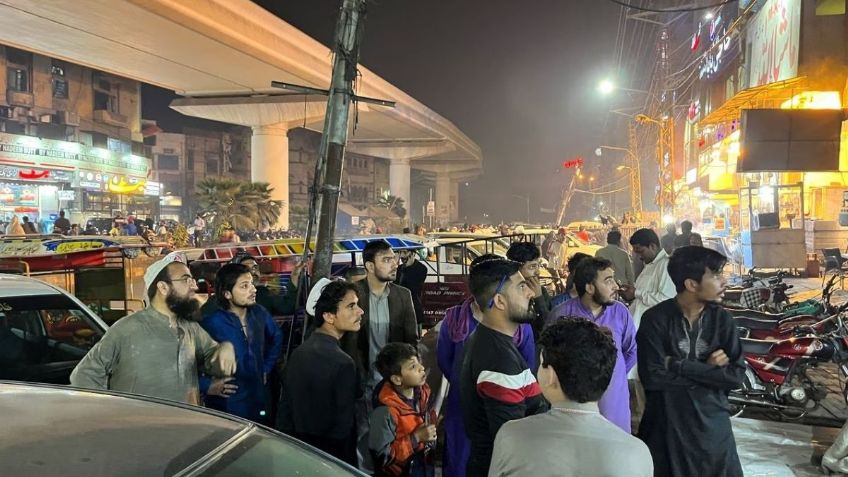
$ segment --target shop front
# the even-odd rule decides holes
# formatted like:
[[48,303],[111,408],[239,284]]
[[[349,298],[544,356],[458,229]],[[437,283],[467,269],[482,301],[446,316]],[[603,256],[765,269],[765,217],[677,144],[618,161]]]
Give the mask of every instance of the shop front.
[[[778,115],[780,110],[840,110],[842,105],[841,95],[834,91],[802,91],[806,86],[805,78],[797,78],[780,85],[768,85],[740,93],[746,100],[733,99],[704,119],[699,126],[697,184],[702,192],[702,231],[710,233],[710,223],[716,225],[722,214],[733,219],[728,234],[741,242],[745,267],[804,267],[809,254],[820,252],[823,247],[845,248],[848,232],[839,232],[834,222],[841,208],[843,192],[848,190],[848,181],[844,174],[848,169],[848,123],[842,121],[835,158],[826,167],[821,165],[821,155],[807,154],[788,167],[782,166],[776,157],[767,155],[755,165],[751,161],[756,143],[744,144],[746,131],[740,118],[744,109],[767,109]],[[745,163],[739,158],[742,150],[746,150]]]
[[139,211],[145,216],[158,214],[158,187],[155,196],[145,194],[151,161],[143,157],[65,141],[49,140],[28,136],[0,133],[0,220],[9,221],[13,215],[26,216],[39,224],[41,231],[50,232],[60,210],[64,210],[72,223],[83,223],[87,217],[113,216],[118,212],[125,214]]

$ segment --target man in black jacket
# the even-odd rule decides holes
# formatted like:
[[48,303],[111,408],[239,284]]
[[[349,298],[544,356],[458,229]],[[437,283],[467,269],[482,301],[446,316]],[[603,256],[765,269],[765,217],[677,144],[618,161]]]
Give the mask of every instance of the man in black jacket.
[[639,429],[639,435],[649,447],[654,462],[655,476],[742,477],[742,473],[728,411],[728,392],[741,386],[745,370],[745,365],[739,338],[732,316],[720,306],[726,282],[720,273],[727,259],[718,252],[703,247],[687,246],[676,250],[669,260],[668,273],[677,290],[677,297],[662,302],[644,312],[637,334],[637,350],[639,373],[647,398],[645,411]]
[[410,290],[417,321],[419,325],[424,323],[425,320],[422,303],[423,286],[426,280],[428,273],[427,266],[417,260],[417,252],[414,250],[401,250],[397,253],[400,259],[400,265],[397,270],[397,274],[394,283]]
[[392,342],[404,342],[417,347],[418,337],[416,318],[410,290],[394,284],[398,266],[398,258],[390,246],[382,241],[375,241],[366,245],[362,255],[367,274],[366,279],[355,283],[357,289],[360,307],[364,310],[361,330],[356,333],[350,333],[343,338],[342,345],[345,351],[352,356],[363,375],[363,381],[372,388],[382,379],[374,366],[376,356],[385,344]]
[[307,304],[307,313],[313,316],[317,328],[292,354],[283,370],[280,406],[276,427],[281,431],[312,445],[352,465],[357,466],[356,451],[355,409],[357,400],[361,393],[356,368],[352,358],[340,349],[339,340],[343,335],[356,332],[360,329],[362,310],[358,305],[357,291],[350,282],[322,280],[314,287]]

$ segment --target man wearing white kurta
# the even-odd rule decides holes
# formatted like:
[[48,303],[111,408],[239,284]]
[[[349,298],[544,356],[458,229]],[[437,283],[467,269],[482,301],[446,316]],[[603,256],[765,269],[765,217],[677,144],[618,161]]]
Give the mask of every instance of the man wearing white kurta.
[[[661,247],[659,237],[652,229],[638,229],[631,237],[629,241],[633,249],[633,253],[645,263],[645,267],[636,280],[635,286],[624,286],[620,291],[621,296],[626,300],[631,301],[630,308],[634,323],[637,329],[645,311],[661,302],[675,297],[677,293],[675,286],[668,273],[667,268],[669,257],[665,250]],[[637,379],[635,366],[628,375],[629,379]]]

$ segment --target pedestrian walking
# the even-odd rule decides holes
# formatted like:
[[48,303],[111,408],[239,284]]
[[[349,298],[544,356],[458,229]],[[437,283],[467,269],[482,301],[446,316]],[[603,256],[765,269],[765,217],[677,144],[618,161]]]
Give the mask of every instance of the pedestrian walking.
[[193,223],[194,227],[194,242],[195,246],[200,246],[205,229],[207,224],[203,217],[198,213]]

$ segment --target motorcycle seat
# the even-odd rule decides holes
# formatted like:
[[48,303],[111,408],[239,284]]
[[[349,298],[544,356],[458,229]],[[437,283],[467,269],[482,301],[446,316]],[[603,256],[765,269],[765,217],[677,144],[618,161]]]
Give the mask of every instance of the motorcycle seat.
[[761,355],[765,355],[769,353],[774,342],[770,341],[741,338],[742,349],[744,353]]
[[772,313],[749,309],[727,309],[734,317],[743,317],[767,320],[779,320],[785,318],[784,314],[778,313]]
[[734,317],[734,320],[737,327],[746,328],[750,330],[773,330],[779,327],[780,322],[775,320],[763,320],[745,317]]

